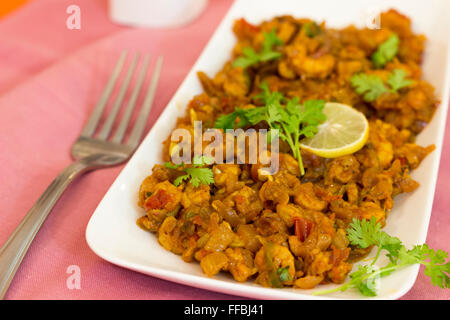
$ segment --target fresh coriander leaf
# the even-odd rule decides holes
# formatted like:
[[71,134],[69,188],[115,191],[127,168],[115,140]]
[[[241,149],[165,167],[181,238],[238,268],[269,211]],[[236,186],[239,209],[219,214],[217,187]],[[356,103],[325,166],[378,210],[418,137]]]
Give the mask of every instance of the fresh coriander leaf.
[[400,89],[408,86],[412,84],[413,82],[412,80],[406,79],[406,72],[402,69],[396,69],[391,72],[387,81],[393,91],[396,92]]
[[260,61],[264,62],[272,60],[274,60],[281,57],[283,55],[279,52],[269,51],[271,52],[264,52],[260,54],[259,59]]
[[424,272],[424,274],[430,278],[432,284],[441,288],[445,289],[450,289],[450,277],[447,275],[450,274],[450,262],[449,262],[444,265],[432,266],[426,266]]
[[172,169],[176,169],[181,167],[184,165],[182,164],[178,164],[178,165],[170,163],[171,162],[167,162],[164,164],[166,168]]
[[272,287],[277,288],[282,288],[284,287],[276,270],[270,270],[269,273],[269,280]]
[[[246,126],[250,124],[254,125],[265,120],[266,120],[266,107],[256,107],[247,109],[235,108],[234,112],[221,116],[216,120],[215,124],[215,128],[228,129],[241,128]],[[260,87],[263,91],[257,95],[253,98],[259,100],[265,104],[272,103],[277,100],[280,100],[284,97],[279,93],[272,93],[269,88],[267,83],[265,81]],[[238,118],[239,122],[235,123]]]
[[382,231],[380,225],[374,216],[370,220],[362,219],[364,220],[353,219],[348,228],[347,231],[348,238],[351,244],[358,246],[361,248],[366,248],[372,245],[378,246],[380,251],[383,249],[389,252],[388,256],[392,262],[399,254],[399,250],[403,247],[401,241],[397,237],[393,237]]
[[376,223],[376,219],[377,218],[373,217],[369,220],[361,220],[354,218],[347,229],[347,236],[351,244],[357,246],[361,248],[366,248],[372,245],[376,244],[380,232],[380,224]]
[[239,67],[246,68],[252,65],[256,64],[260,62],[264,62],[276,59],[282,56],[281,53],[273,50],[274,46],[282,45],[283,44],[282,40],[277,37],[274,27],[269,33],[265,32],[263,33],[264,39],[261,51],[257,53],[253,48],[249,47],[245,47],[242,51],[243,55],[234,60],[232,64],[233,67]]
[[354,88],[357,93],[363,96],[364,100],[368,102],[372,102],[384,93],[389,91],[382,81],[382,79],[374,75],[370,75],[362,73],[351,76],[350,80],[351,84]]
[[275,104],[281,106],[285,99],[282,93],[275,91],[271,92],[269,87],[267,83],[268,82],[264,82],[259,86],[262,91],[258,94],[254,96],[254,99],[258,100],[265,105],[270,105]]
[[400,40],[398,36],[396,34],[392,34],[386,41],[379,45],[379,46],[376,51],[372,56],[372,60],[375,66],[375,67],[380,68],[384,66],[385,64],[393,59],[397,53]]
[[245,117],[248,122],[253,125],[254,125],[265,120],[265,108],[263,107],[257,107],[253,108],[245,109]]
[[445,263],[448,256],[447,252],[438,249],[436,251],[428,247],[429,246],[425,244],[421,246],[416,246],[412,249],[407,251],[406,253],[402,252],[400,259],[400,263],[405,264],[412,264],[419,263],[425,266],[424,274],[430,277],[431,283],[436,286],[443,288],[450,288],[450,262]]
[[[323,110],[325,105],[325,101],[321,100],[309,100],[304,103],[303,107],[304,107],[300,114],[301,115],[300,122],[303,124],[301,129],[300,134],[306,137],[311,137],[318,132],[318,125],[327,119],[323,113]],[[287,108],[289,108],[289,104],[288,102]]]
[[399,250],[403,247],[402,243],[399,238],[390,236],[386,232],[382,231],[379,233],[379,237],[378,240],[376,244],[379,248],[380,250],[383,249],[389,252],[388,253],[387,255],[389,259],[390,259],[392,263],[398,255],[399,254]]
[[278,129],[272,129],[267,132],[267,143],[270,144],[272,140],[281,138],[280,137],[280,133]]
[[259,58],[258,54],[253,50],[255,49],[248,47],[244,47],[242,51],[243,51],[244,55],[250,59],[254,60],[258,60]]
[[[291,114],[300,114],[302,111],[300,107],[300,105],[299,98],[296,96],[291,99],[287,101],[285,108],[288,113]],[[310,101],[314,101],[313,100],[309,100],[305,102],[305,105],[309,103]]]
[[242,128],[249,125],[250,123],[247,116],[248,112],[246,109],[235,108],[236,111],[238,116],[238,121],[233,128],[235,127],[238,128]]
[[181,168],[186,174],[178,176],[173,183],[176,186],[178,186],[185,181],[189,181],[194,187],[198,187],[201,184],[208,185],[214,182],[213,173],[210,168],[199,168],[199,166],[207,165],[212,163],[212,159],[203,156],[194,158],[194,162],[193,167],[186,168],[184,164],[177,165],[173,165],[168,162],[164,163],[167,168],[178,170],[176,169]]
[[193,165],[196,167],[207,165],[211,165],[214,161],[210,157],[202,156],[195,156],[193,159]]
[[387,81],[390,87],[390,89],[387,88],[383,82],[383,80],[375,75],[371,75],[362,73],[351,76],[350,82],[353,87],[358,94],[363,95],[364,101],[371,102],[375,100],[384,93],[391,91],[392,92],[397,92],[399,89],[410,86],[414,82],[411,80],[406,78],[406,72],[402,69],[394,69],[390,74]]
[[179,176],[174,180],[174,184],[175,186],[179,186],[182,182],[187,180],[189,179],[189,175],[187,174],[185,175]]
[[233,67],[240,67],[244,69],[258,62],[258,60],[254,60],[247,57],[239,57],[232,63]]
[[276,125],[274,124],[283,120],[287,118],[288,116],[286,112],[279,103],[280,102],[272,102],[267,105],[268,124],[272,126],[272,127]]
[[378,273],[376,273],[376,269],[372,266],[359,266],[358,270],[350,275],[350,277],[354,282],[353,286],[359,290],[364,296],[377,296],[377,282],[380,277]]
[[[265,113],[265,109],[261,107],[251,108],[247,109],[235,108],[234,112],[221,116],[216,120],[215,124],[215,128],[226,129],[242,128],[250,124],[255,124],[260,122],[264,120]],[[237,118],[240,120],[236,123]]]
[[[254,125],[260,122],[265,121],[268,125],[270,130],[267,136],[268,142],[276,136],[289,144],[294,157],[298,162],[301,175],[305,174],[301,157],[300,146],[299,140],[304,137],[310,137],[317,133],[319,124],[325,120],[325,116],[323,110],[325,103],[323,100],[310,100],[305,102],[304,105],[300,105],[298,97],[294,97],[287,100],[281,92],[271,92],[267,83],[263,83],[260,87],[262,91],[253,98],[261,101],[266,106],[246,109],[242,109],[236,108],[233,113],[219,117],[216,122],[215,127],[226,129],[245,126],[249,124]],[[239,117],[239,123],[235,123]]]
[[216,119],[215,124],[215,128],[228,129],[233,129],[235,126],[235,122],[238,116],[238,114],[236,111],[231,113],[223,115]]
[[[311,136],[317,132],[319,123],[325,120],[325,116],[323,113],[324,101],[320,100],[316,100],[306,101],[302,107],[297,96],[288,100],[279,92],[271,92],[266,82],[261,85],[262,92],[256,97],[266,104],[266,121],[271,129],[270,132],[277,130],[278,137],[287,143],[290,147],[294,157],[298,162],[301,175],[305,173],[301,156],[300,147],[300,138],[304,136]],[[271,133],[269,137],[273,138]]]
[[271,51],[273,46],[282,45],[283,45],[283,41],[277,37],[276,32],[276,28],[273,28],[269,33],[263,32],[264,37],[263,48],[263,53]]
[[322,31],[319,25],[315,22],[309,22],[305,24],[304,24],[302,28],[307,36],[310,38],[312,38],[316,36],[322,32]]
[[236,59],[233,63],[233,67],[241,67],[245,69],[246,68],[251,65],[258,63],[260,59],[260,56],[255,52],[253,48],[248,47],[244,47],[246,48],[243,48],[243,56]]
[[324,106],[324,101],[318,100],[312,100],[305,102],[303,106],[299,105],[299,101],[298,98],[294,98],[286,102],[286,106],[284,109],[280,103],[281,99],[271,96],[268,100],[270,104],[268,104],[268,120],[269,126],[273,129],[278,129],[280,138],[287,142],[299,164],[300,172],[303,176],[304,172],[299,143],[300,139],[304,136],[311,137],[318,131],[318,125],[325,120],[325,116],[322,111]]
[[370,296],[372,297],[377,295],[377,291],[376,282],[378,278],[379,280],[379,276],[378,274],[374,275],[376,276],[370,277],[365,281],[361,282],[358,287],[358,290],[365,296]]
[[190,176],[190,182],[194,187],[198,187],[200,183],[201,184],[208,185],[214,183],[213,173],[211,169],[209,168],[185,168],[186,173]]
[[279,279],[284,282],[286,281],[290,281],[292,280],[292,276],[289,273],[289,266],[286,266],[282,268],[278,268],[277,273],[279,275]]
[[254,99],[259,100],[264,104],[267,104],[267,102],[270,96],[271,96],[271,92],[267,82],[263,82],[259,87],[262,91],[258,94],[254,96]]
[[421,247],[423,248],[422,251],[426,251],[423,253],[427,254],[429,259],[430,259],[430,263],[435,264],[441,264],[445,262],[448,256],[448,253],[444,251],[439,249],[435,251],[432,249],[428,247],[429,246],[425,244]]
[[[244,109],[236,108],[234,112],[220,116],[216,121],[215,124],[215,128],[218,128],[226,130],[227,129],[233,129],[236,127],[243,127],[248,124],[248,122],[246,118],[246,113]],[[239,117],[239,121],[237,124],[236,121]]]

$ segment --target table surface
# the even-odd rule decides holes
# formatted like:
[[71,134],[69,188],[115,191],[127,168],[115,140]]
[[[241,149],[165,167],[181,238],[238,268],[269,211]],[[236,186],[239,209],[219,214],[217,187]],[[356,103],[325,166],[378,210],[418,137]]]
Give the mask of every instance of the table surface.
[[[118,50],[117,38],[146,39],[146,43],[136,45],[136,50],[143,49],[156,53],[163,52],[165,56],[164,72],[155,101],[153,121],[165,106],[193,64],[231,4],[232,0],[212,0],[203,14],[191,24],[175,30],[142,30],[113,25],[107,18],[107,4],[105,0],[78,0],[82,18],[81,30],[67,30],[65,23],[67,17],[66,8],[74,2],[68,0],[34,0],[2,18],[0,22],[0,113],[0,145],[5,151],[0,156],[3,165],[0,169],[0,205],[3,210],[0,214],[0,244],[4,242],[54,177],[71,161],[68,148],[79,132],[108,75],[112,62],[105,58],[105,52]],[[36,237],[15,277],[5,299],[242,299],[237,297],[184,286],[137,273],[112,265],[96,256],[87,246],[84,235],[86,226],[93,211],[123,166],[90,172],[74,183],[58,203]],[[450,189],[449,121],[448,122],[427,242],[432,247],[449,251],[450,217],[448,211],[450,200],[445,191]],[[432,287],[422,268],[414,287],[401,299],[450,299],[450,291]],[[75,289],[67,285],[71,272],[70,265],[79,267],[81,278],[81,289]],[[86,83],[94,83],[93,88],[86,88]]]

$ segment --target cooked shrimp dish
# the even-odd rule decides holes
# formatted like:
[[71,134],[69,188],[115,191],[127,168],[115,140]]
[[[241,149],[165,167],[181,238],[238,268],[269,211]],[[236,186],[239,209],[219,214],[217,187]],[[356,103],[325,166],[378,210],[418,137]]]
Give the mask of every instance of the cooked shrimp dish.
[[[255,25],[241,18],[235,21],[233,31],[237,39],[229,58],[218,73],[213,76],[197,72],[204,91],[190,100],[186,114],[177,120],[176,128],[194,132],[194,121],[201,121],[203,131],[214,128],[225,135],[227,129],[279,129],[279,148],[267,152],[278,157],[279,169],[268,175],[262,163],[215,163],[202,158],[200,162],[176,164],[171,157],[177,149],[170,136],[162,146],[165,164],[156,164],[139,188],[139,202],[143,215],[137,222],[138,226],[154,234],[163,248],[179,256],[187,263],[198,262],[204,274],[211,278],[221,272],[240,282],[252,281],[266,287],[311,289],[320,284],[344,282],[354,263],[368,254],[372,247],[362,249],[351,245],[347,237],[346,229],[353,219],[376,219],[383,227],[394,206],[395,196],[413,192],[420,184],[409,175],[435,147],[415,144],[415,138],[431,120],[438,103],[432,86],[421,78],[421,62],[426,40],[425,36],[413,33],[410,19],[393,9],[380,14],[380,28],[358,28],[352,25],[341,29],[328,28],[324,22],[282,15]],[[364,118],[367,127],[353,148],[343,147],[328,157],[305,142],[320,137],[323,149],[334,140],[332,133],[321,134],[322,130],[328,130],[324,124],[332,120],[323,107],[331,102],[349,106]],[[348,124],[339,129],[344,136],[352,125]]]

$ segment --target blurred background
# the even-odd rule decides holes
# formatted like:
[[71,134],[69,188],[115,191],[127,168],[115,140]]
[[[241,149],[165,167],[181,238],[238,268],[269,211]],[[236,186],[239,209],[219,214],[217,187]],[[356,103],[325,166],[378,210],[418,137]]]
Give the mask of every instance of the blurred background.
[[31,0],[7,0],[9,1],[4,1],[0,2],[0,19],[21,6]]

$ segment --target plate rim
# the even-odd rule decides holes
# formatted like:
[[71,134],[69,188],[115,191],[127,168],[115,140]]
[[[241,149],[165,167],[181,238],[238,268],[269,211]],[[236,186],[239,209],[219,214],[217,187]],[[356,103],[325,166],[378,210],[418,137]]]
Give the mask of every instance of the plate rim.
[[[144,143],[151,135],[155,126],[164,118],[165,114],[171,112],[169,105],[178,104],[176,100],[191,77],[197,71],[197,66],[217,36],[235,13],[235,9],[242,0],[235,0],[226,13],[203,49],[201,53],[177,89],[140,144],[100,201],[90,218],[85,231],[85,239],[90,249],[99,257],[115,265],[154,277],[184,285],[221,293],[245,297],[261,299],[318,300],[367,299],[363,296],[356,298],[326,296],[314,296],[309,293],[302,293],[306,290],[293,293],[289,292],[286,296],[282,289],[266,288],[260,286],[256,287],[250,286],[245,283],[232,283],[218,279],[201,276],[149,266],[140,265],[109,254],[98,247],[90,234],[95,220],[94,216],[108,194],[116,185],[119,179],[130,165],[135,155]],[[419,237],[424,243],[428,234],[428,230],[431,217],[438,174],[445,134],[447,113],[448,113],[450,90],[450,40],[445,44],[447,51],[447,59],[444,82],[443,100],[439,102],[439,107],[444,109],[442,115],[444,119],[436,124],[441,126],[438,135],[438,140],[434,143],[436,147],[434,151],[437,155],[433,165],[432,179],[431,183],[433,187],[428,190],[428,199],[426,215],[425,219],[426,223]],[[398,299],[407,293],[414,285],[419,273],[420,265],[413,265],[408,267],[410,271],[404,284],[394,293],[368,298],[372,300],[381,300]],[[446,105],[443,101],[448,101]]]

